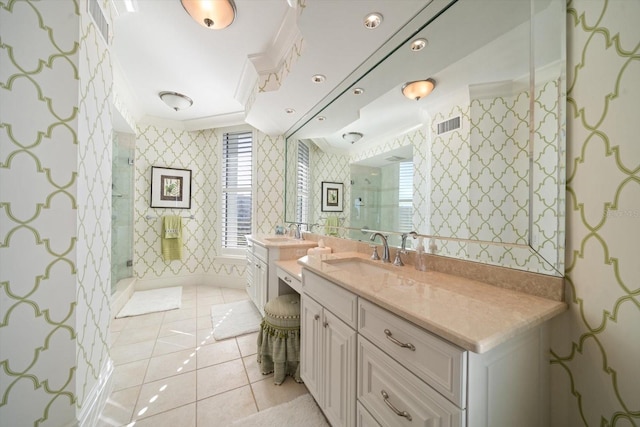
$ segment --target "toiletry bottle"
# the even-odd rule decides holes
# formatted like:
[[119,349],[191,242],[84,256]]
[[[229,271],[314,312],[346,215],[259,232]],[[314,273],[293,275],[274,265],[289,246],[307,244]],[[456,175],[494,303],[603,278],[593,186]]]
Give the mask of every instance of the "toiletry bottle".
[[415,262],[415,269],[421,271],[426,271],[426,267],[424,253],[423,237],[419,237],[416,249]]

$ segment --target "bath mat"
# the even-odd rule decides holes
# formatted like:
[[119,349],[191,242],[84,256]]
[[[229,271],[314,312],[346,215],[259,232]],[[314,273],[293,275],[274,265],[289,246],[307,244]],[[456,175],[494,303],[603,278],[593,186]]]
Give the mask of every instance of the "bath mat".
[[262,318],[258,310],[251,300],[244,300],[231,303],[214,305],[211,308],[211,313],[213,329],[213,335],[216,340],[220,340],[258,331]]
[[150,313],[170,310],[180,308],[181,304],[182,286],[176,287],[162,288],[145,291],[136,291],[117,315],[116,318],[135,316]]
[[307,393],[291,401],[256,413],[236,421],[231,425],[235,427],[248,427],[252,426],[271,427],[297,427],[301,426],[308,427],[330,427],[328,423],[311,395]]

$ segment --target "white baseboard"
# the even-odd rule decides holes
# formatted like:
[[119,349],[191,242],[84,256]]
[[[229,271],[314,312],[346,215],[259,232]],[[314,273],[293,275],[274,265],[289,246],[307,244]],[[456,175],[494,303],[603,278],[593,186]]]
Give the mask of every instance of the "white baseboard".
[[171,276],[156,278],[140,278],[135,281],[135,290],[139,291],[143,290],[156,289],[165,287],[182,286],[196,286],[205,285],[232,288],[244,289],[246,280],[244,277],[236,277],[227,275],[205,274],[199,275],[177,276]]
[[87,396],[80,409],[78,416],[78,427],[92,427],[98,425],[99,418],[113,389],[113,374],[114,368],[112,360],[108,357],[101,370],[98,380]]

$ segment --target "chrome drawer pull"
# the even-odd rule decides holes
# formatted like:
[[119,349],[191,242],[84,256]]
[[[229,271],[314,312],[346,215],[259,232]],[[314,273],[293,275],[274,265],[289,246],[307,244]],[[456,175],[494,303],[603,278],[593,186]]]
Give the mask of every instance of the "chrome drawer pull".
[[387,338],[395,344],[403,348],[407,348],[411,350],[411,351],[415,351],[415,347],[413,344],[409,343],[403,343],[399,341],[393,337],[391,332],[389,329],[385,329],[384,332]]
[[407,418],[409,421],[413,421],[411,416],[408,412],[404,411],[400,411],[387,399],[389,399],[389,395],[387,394],[385,390],[381,390],[381,394],[383,397],[385,403],[396,415]]

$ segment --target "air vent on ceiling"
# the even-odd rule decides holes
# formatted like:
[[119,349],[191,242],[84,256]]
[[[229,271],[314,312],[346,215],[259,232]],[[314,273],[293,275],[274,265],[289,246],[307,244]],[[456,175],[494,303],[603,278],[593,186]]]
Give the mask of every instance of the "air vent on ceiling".
[[461,127],[461,116],[457,116],[437,124],[437,134],[440,135],[444,133],[452,131]]
[[104,13],[97,0],[88,0],[88,10],[89,14],[92,18],[99,32],[102,36],[106,44],[109,44],[109,25]]

